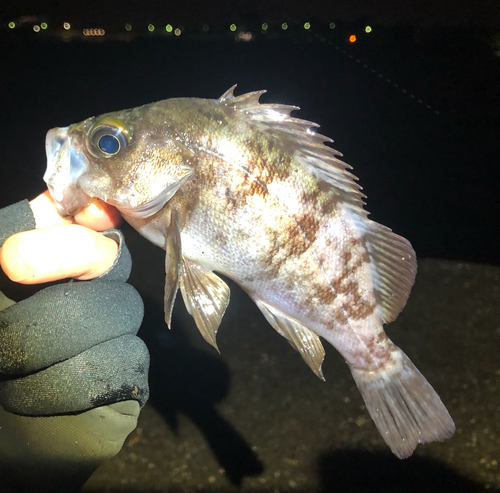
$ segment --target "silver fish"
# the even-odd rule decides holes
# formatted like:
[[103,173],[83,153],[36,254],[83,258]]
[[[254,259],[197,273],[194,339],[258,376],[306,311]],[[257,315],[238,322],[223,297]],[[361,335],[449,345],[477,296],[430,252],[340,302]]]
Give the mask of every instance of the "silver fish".
[[252,298],[272,327],[293,345],[318,377],[323,378],[321,367],[325,355],[320,336],[332,344],[345,359],[379,432],[397,457],[409,457],[418,443],[445,439],[454,433],[454,424],[441,399],[409,359],[385,334],[383,324],[393,321],[405,305],[416,275],[416,258],[410,242],[367,218],[361,190],[338,152],[324,144],[332,141],[316,132],[316,124],[289,116],[296,106],[258,103],[263,91],[234,96],[234,86],[216,100],[189,98],[170,99],[136,108],[93,117],[68,127],[49,130],[46,143],[48,166],[44,178],[62,215],[74,215],[95,196],[117,207],[128,222],[152,243],[166,250],[165,316],[170,327],[172,309],[178,288],[203,337],[216,348],[216,333],[229,300],[229,287],[213,271],[220,272],[238,283]]

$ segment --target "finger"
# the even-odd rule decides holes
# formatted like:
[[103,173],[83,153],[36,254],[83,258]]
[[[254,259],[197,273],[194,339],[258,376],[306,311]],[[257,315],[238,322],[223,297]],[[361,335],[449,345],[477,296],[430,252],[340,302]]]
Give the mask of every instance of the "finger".
[[116,258],[118,250],[118,244],[113,240],[93,231],[78,225],[61,225],[38,230],[34,230],[16,234],[7,239],[0,250],[0,264],[6,275],[13,281],[26,284],[32,284],[70,278],[85,280],[97,277],[105,273],[113,264]]
[[75,216],[74,219],[76,223],[94,230],[99,231],[117,227],[121,223],[121,218],[120,214],[116,208],[96,198],[93,198],[89,205]]
[[29,203],[35,218],[36,229],[48,227],[56,225],[69,224],[74,223],[73,218],[63,218],[59,214],[49,191],[48,190],[34,199]]
[[88,206],[81,211],[73,218],[63,218],[59,214],[49,191],[47,190],[29,203],[35,217],[36,227],[38,229],[61,224],[71,224],[76,223],[97,231],[101,231],[116,227],[121,223],[121,216],[116,208],[96,198],[92,199]]

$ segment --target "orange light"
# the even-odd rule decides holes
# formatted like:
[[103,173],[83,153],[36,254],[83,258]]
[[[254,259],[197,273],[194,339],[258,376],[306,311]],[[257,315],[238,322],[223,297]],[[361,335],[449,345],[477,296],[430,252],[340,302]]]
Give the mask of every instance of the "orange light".
[[350,35],[349,40],[352,43],[354,43],[356,40],[357,39],[355,35]]

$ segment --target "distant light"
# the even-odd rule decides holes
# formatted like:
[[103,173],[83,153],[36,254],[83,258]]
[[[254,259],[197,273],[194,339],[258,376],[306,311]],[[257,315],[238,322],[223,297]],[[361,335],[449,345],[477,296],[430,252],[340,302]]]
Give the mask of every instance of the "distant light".
[[43,28],[43,30],[47,29],[48,25],[46,24],[48,23],[42,22],[40,26],[42,30]]
[[232,32],[236,31],[237,27],[234,23],[230,25],[230,29]]
[[33,28],[34,32],[40,32],[40,26],[38,25],[34,25]]
[[267,23],[263,23],[262,26],[261,25],[263,31],[266,31],[268,29],[268,25]]
[[86,36],[104,36],[105,34],[105,30],[101,28],[89,28],[91,29],[85,28],[87,29],[83,29],[83,35]]
[[172,25],[168,24],[167,24],[165,28],[168,33],[170,33],[174,30],[173,29]]
[[10,29],[14,29],[16,26],[14,22],[9,22],[8,26]]
[[286,22],[284,24],[283,22],[281,26],[282,30],[286,30],[288,29],[288,25]]
[[150,24],[148,26],[148,30],[149,32],[153,32],[155,29],[154,25]]
[[331,29],[335,29],[336,25],[334,22],[332,22],[329,24],[329,28]]
[[368,33],[372,32],[372,30],[371,26],[366,26],[365,28],[365,32]]
[[350,35],[349,40],[352,43],[354,43],[356,40],[357,39],[355,35]]
[[181,34],[181,29],[177,28],[174,31],[175,36],[180,36]]
[[70,30],[71,26],[70,23],[66,22],[63,23],[63,28],[66,30]]
[[131,24],[127,23],[125,26],[125,30],[127,31],[131,31],[132,29],[132,28]]
[[304,29],[309,30],[311,26],[309,22],[306,22],[304,25]]
[[209,30],[209,26],[206,24],[205,23],[202,27],[202,29],[204,32],[208,32]]
[[237,35],[237,40],[245,41],[247,42],[251,40],[252,38],[253,37],[251,32],[239,32]]

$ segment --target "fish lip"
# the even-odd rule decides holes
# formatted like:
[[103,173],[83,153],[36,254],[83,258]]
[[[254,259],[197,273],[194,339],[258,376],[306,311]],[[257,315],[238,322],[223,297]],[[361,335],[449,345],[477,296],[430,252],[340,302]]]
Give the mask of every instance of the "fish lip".
[[47,168],[43,178],[46,183],[60,215],[66,217],[75,215],[89,203],[91,199],[79,186],[78,181],[82,174],[88,169],[89,163],[86,157],[77,147],[72,141],[68,131],[70,127],[63,127],[49,130],[46,137]]

